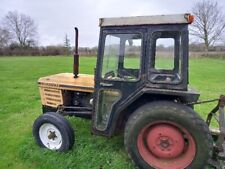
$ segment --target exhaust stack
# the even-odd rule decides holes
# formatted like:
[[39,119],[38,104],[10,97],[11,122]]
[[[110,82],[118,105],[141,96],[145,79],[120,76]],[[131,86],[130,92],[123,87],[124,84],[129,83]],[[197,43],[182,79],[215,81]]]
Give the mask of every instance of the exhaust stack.
[[74,59],[74,63],[73,68],[74,78],[77,78],[78,77],[79,69],[79,60],[78,45],[78,28],[77,27],[73,28],[75,29],[75,44]]

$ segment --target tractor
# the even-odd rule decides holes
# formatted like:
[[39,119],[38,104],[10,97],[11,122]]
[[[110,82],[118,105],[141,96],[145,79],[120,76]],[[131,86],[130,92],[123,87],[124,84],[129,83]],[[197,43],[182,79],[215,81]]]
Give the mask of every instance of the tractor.
[[[164,15],[110,18],[101,18],[99,23],[100,32],[96,67],[94,75],[80,74],[79,69],[78,36],[78,28],[75,28],[75,47],[73,69],[73,73],[62,73],[39,78],[38,83],[41,99],[43,114],[36,119],[33,125],[33,134],[36,142],[41,147],[62,152],[72,149],[75,139],[74,131],[69,122],[64,116],[73,116],[92,120],[92,134],[110,137],[123,133],[124,137],[124,146],[129,156],[138,168],[149,169],[205,169],[209,164],[215,168],[223,168],[225,156],[224,150],[225,126],[224,114],[225,96],[221,95],[219,99],[202,102],[198,101],[200,94],[189,86],[188,70],[189,64],[189,37],[188,26],[193,22],[194,18],[192,14],[176,14],[174,15]],[[218,100],[218,105],[210,112],[205,122],[194,110],[194,105]],[[159,42],[161,41],[166,45],[171,41],[172,47],[167,48],[171,53],[165,58],[161,56]],[[210,130],[209,125],[214,116],[219,124],[219,130]]]

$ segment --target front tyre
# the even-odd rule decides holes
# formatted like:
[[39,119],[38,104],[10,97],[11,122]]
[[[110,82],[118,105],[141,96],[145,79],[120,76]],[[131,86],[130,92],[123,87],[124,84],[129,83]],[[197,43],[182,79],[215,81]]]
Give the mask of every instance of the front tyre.
[[207,166],[210,156],[212,148],[212,139],[207,125],[192,109],[186,106],[176,103],[164,101],[155,102],[149,103],[137,109],[129,118],[125,128],[125,138],[124,136],[125,147],[128,153],[131,158],[139,168],[148,169],[203,169]]
[[46,148],[51,150],[55,150],[59,151],[64,152],[68,151],[73,146],[74,142],[74,132],[68,121],[62,116],[58,114],[50,112],[49,112],[38,117],[35,121],[33,125],[33,135],[37,143],[40,147]]

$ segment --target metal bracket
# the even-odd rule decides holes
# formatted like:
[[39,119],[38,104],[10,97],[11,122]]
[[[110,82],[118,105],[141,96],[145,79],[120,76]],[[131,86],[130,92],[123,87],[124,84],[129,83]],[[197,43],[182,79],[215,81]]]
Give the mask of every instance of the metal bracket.
[[[225,95],[221,95],[217,105],[208,115],[206,122],[208,125],[209,127],[211,122],[212,117],[215,117],[219,125],[219,132],[218,137],[215,143],[213,151],[213,156],[211,160],[210,161],[210,165],[211,165],[217,169],[224,169],[225,165],[224,161],[225,159],[225,115],[224,111],[225,103]],[[216,114],[218,111],[218,117]]]

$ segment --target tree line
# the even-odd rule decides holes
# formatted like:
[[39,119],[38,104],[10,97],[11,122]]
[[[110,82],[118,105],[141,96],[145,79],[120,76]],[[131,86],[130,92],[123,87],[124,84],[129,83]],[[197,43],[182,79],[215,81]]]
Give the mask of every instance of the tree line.
[[[0,27],[0,56],[15,55],[71,55],[73,50],[70,44],[69,38],[65,34],[64,40],[64,44],[56,46],[44,46],[40,47],[38,44],[38,34],[37,25],[33,19],[29,16],[15,11],[9,11],[6,15],[2,20]],[[193,51],[224,51],[225,41],[225,16],[222,9],[219,5],[217,1],[213,0],[202,0],[196,2],[191,10],[196,20],[190,26],[190,31],[191,39],[195,42],[190,44],[190,50]],[[97,55],[97,47],[90,48],[87,47],[83,48],[78,48],[81,55]],[[162,50],[168,50],[168,46],[167,48],[162,45],[160,48]]]

